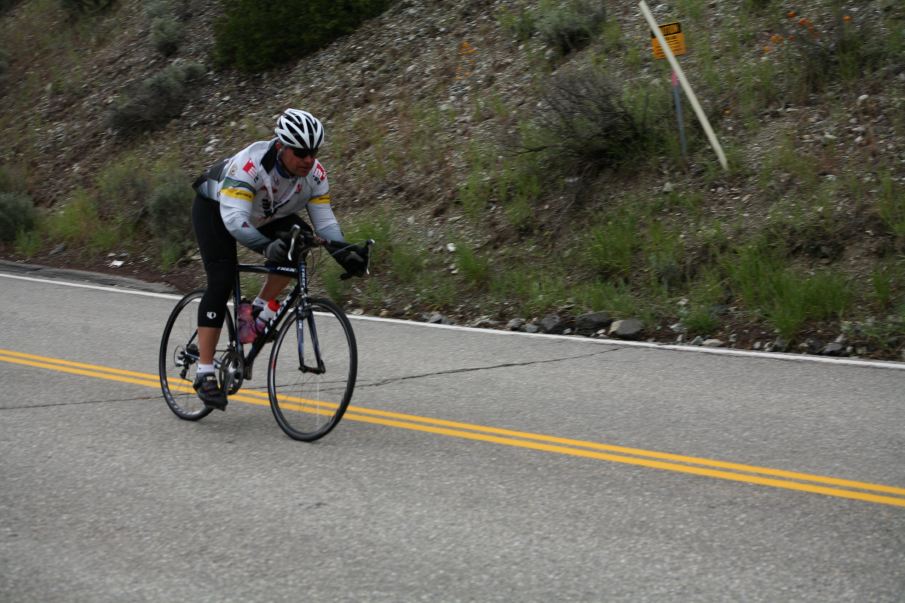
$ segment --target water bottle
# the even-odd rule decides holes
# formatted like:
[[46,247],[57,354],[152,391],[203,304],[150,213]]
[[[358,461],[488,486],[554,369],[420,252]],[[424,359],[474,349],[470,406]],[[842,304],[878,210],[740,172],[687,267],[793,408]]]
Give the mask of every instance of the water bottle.
[[239,305],[237,314],[238,320],[238,335],[240,342],[244,344],[252,342],[257,335],[255,328],[255,320],[253,317],[253,305],[244,299]]

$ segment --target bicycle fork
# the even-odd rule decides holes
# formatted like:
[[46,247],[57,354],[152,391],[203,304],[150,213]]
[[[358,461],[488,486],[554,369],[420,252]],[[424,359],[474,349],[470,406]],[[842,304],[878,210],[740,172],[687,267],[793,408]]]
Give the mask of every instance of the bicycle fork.
[[[298,348],[299,368],[300,372],[305,373],[321,374],[325,373],[325,367],[320,352],[316,329],[312,310],[309,308],[304,311],[304,316],[297,317],[296,324]],[[311,345],[317,365],[316,367],[306,366],[304,359],[304,326],[307,322],[310,331]]]

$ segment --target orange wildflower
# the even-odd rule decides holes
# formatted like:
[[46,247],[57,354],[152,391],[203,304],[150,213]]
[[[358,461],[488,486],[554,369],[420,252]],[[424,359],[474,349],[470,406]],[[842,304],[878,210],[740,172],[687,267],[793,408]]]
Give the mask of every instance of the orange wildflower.
[[851,22],[852,18],[850,15],[844,15],[843,18],[843,22],[847,23]]
[[798,14],[794,11],[789,11],[787,14],[788,18],[791,19],[795,18],[797,15]]

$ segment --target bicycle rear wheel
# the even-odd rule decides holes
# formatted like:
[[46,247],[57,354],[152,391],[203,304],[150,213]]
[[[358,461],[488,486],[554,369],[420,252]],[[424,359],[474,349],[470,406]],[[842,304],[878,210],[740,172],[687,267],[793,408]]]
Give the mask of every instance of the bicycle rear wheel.
[[280,328],[272,348],[268,371],[268,388],[272,411],[279,426],[294,440],[313,441],[329,433],[340,421],[352,397],[357,374],[357,347],[351,324],[341,309],[329,299],[311,298],[310,302],[311,312],[305,317],[298,318],[296,313],[290,315]]
[[[212,410],[199,399],[192,386],[196,374],[199,355],[197,333],[197,323],[198,303],[204,293],[203,289],[186,294],[175,306],[165,326],[159,352],[159,375],[162,392],[169,408],[181,419],[195,421],[207,416]],[[224,360],[233,357],[235,348],[235,331],[231,314],[227,311],[225,329],[216,348],[215,357],[215,364],[221,364]]]

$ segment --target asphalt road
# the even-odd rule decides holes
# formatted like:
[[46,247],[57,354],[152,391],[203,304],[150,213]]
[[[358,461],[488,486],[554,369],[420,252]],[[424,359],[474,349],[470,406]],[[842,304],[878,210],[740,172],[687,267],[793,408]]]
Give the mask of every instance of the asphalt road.
[[[311,445],[292,441],[278,429],[268,407],[237,402],[197,423],[181,422],[166,408],[155,379],[160,333],[175,296],[83,287],[0,273],[0,593],[1,601],[817,601],[905,601],[905,371],[902,365],[815,362],[759,355],[710,354],[576,338],[521,335],[375,320],[354,320],[361,358],[358,386],[347,418],[325,439]],[[261,362],[251,386],[266,385]]]

